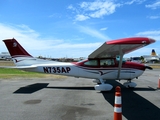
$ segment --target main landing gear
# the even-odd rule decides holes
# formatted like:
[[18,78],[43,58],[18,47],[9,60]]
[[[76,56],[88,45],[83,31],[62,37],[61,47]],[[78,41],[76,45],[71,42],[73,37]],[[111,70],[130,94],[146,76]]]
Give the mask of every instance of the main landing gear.
[[132,80],[129,80],[126,82],[122,84],[127,88],[134,88],[138,85],[136,83],[132,82],[130,81]]
[[[96,83],[99,84],[94,86],[95,90],[102,91],[109,91],[114,87],[112,85],[104,83],[103,79],[96,79],[92,81]],[[138,85],[136,83],[132,82],[130,81],[132,80],[129,80],[126,82],[122,84],[127,88],[134,88]]]
[[[109,84],[105,84],[103,80],[104,79],[101,79],[93,81],[99,84],[97,85],[96,84],[94,88],[96,89],[94,90],[103,91],[110,91],[113,87],[113,86]],[[102,83],[100,84],[98,83]]]

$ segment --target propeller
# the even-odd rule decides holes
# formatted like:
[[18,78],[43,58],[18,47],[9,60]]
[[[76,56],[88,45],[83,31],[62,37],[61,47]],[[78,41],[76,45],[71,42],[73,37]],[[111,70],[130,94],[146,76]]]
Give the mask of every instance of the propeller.
[[145,64],[145,68],[148,69],[152,70],[153,68]]

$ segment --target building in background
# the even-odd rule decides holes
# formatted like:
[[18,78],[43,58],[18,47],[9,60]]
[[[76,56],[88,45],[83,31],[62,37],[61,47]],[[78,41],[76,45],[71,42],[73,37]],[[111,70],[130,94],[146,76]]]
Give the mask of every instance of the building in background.
[[11,60],[11,57],[9,53],[7,52],[1,52],[0,55],[0,60]]

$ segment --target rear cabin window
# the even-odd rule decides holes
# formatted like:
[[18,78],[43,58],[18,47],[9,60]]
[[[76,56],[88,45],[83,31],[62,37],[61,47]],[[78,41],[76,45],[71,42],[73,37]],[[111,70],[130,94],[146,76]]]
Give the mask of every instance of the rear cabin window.
[[114,59],[104,59],[100,60],[100,66],[111,66],[115,65]]
[[98,61],[96,60],[90,60],[86,62],[85,61],[84,65],[89,66],[98,66]]

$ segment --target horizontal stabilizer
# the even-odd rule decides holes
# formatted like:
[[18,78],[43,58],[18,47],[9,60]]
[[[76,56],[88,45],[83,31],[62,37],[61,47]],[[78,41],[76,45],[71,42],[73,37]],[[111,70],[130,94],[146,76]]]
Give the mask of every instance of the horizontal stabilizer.
[[36,68],[38,66],[32,65],[30,66],[0,66],[0,68],[11,68],[15,69],[13,68],[18,69],[25,69],[29,68],[27,69],[32,68]]

